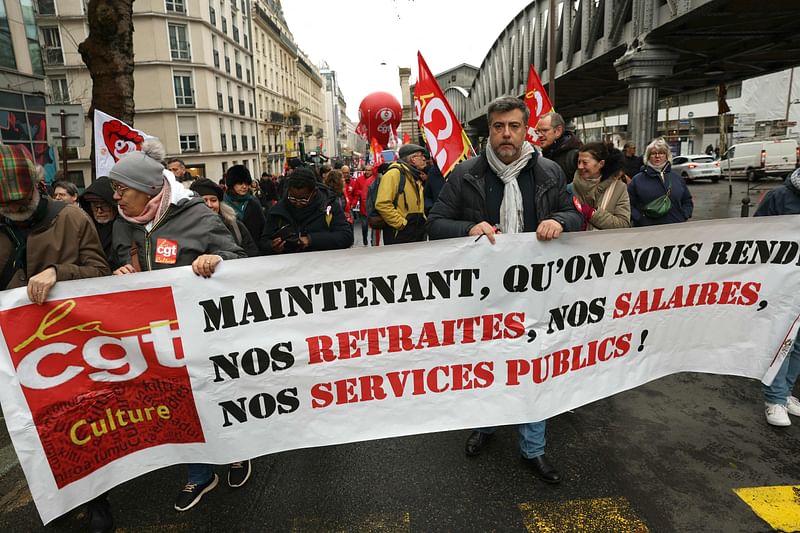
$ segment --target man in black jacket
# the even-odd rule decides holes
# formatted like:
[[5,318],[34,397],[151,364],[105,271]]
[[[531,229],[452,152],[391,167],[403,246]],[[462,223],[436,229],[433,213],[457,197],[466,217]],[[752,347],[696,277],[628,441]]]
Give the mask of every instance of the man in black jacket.
[[541,116],[536,126],[536,132],[539,137],[543,155],[547,158],[556,162],[561,168],[565,175],[567,183],[572,183],[577,166],[579,150],[583,143],[571,132],[567,131],[565,121],[559,113],[549,112]]
[[[581,225],[581,216],[575,209],[567,192],[564,174],[557,164],[540,156],[524,138],[530,112],[523,101],[513,97],[499,97],[488,106],[489,142],[482,156],[464,162],[454,169],[431,210],[428,220],[428,230],[431,240],[469,235],[476,236],[486,235],[488,242],[495,243],[494,235],[502,229],[502,233],[536,232],[538,239],[545,241],[559,238],[562,231],[578,231]],[[559,473],[545,457],[545,421],[519,424],[521,454],[525,460],[539,477],[550,483],[558,483],[561,479]],[[465,451],[468,456],[477,456],[493,436],[495,428],[482,428],[472,432],[466,442]]]

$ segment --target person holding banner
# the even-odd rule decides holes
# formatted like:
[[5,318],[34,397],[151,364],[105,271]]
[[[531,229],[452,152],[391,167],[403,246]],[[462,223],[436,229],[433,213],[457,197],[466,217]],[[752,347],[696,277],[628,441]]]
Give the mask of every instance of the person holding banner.
[[[529,115],[529,109],[522,100],[508,95],[494,100],[488,107],[489,141],[485,152],[478,157],[460,163],[450,175],[430,213],[428,229],[431,240],[468,236],[485,237],[494,245],[496,233],[536,232],[538,239],[545,241],[559,238],[562,231],[579,231],[582,218],[575,209],[567,192],[565,176],[557,164],[542,157],[525,138]],[[519,424],[520,450],[525,461],[540,478],[549,483],[558,483],[561,479],[559,472],[545,457],[545,421]],[[465,447],[466,456],[479,455],[491,439],[496,428],[488,427],[475,430],[468,437]]]
[[578,160],[578,170],[572,185],[574,193],[573,202],[578,212],[584,217],[586,229],[591,230],[626,228],[630,227],[630,204],[626,185],[617,179],[623,170],[623,155],[619,150],[598,142],[584,144],[580,149]]
[[[213,274],[223,260],[246,257],[245,251],[238,245],[220,217],[205,206],[204,201],[178,183],[172,173],[164,168],[160,154],[164,152],[160,144],[149,139],[142,144],[142,151],[125,155],[113,166],[109,173],[120,216],[114,225],[113,240],[117,258],[121,261],[127,257],[128,262],[113,272],[116,276],[140,272],[191,265],[194,274],[207,278]],[[197,504],[203,495],[216,487],[218,478],[210,464],[189,464],[188,469],[188,480],[175,502],[174,508],[179,511],[185,511]],[[240,487],[250,478],[252,464],[247,460],[231,464],[228,475],[228,486]]]
[[109,275],[110,269],[97,233],[89,217],[80,209],[67,208],[67,204],[52,200],[38,191],[37,186],[40,171],[26,147],[22,145],[0,145],[0,290],[22,287],[27,287],[28,296],[33,303],[41,305],[47,300],[50,291],[57,281],[90,278]]
[[[797,335],[789,351],[770,385],[761,385],[765,403],[765,414],[767,423],[774,426],[783,427],[791,425],[791,421],[788,415],[800,416],[800,400],[792,394],[794,386],[800,373],[800,330]],[[769,191],[765,196],[754,214],[755,217],[781,215],[800,214],[800,169],[796,169],[786,180],[782,186]]]
[[657,138],[648,145],[645,152],[645,167],[635,175],[628,186],[631,208],[631,216],[634,227],[657,225],[684,222],[691,218],[693,211],[693,199],[682,177],[671,170],[672,153],[668,144],[663,138]]

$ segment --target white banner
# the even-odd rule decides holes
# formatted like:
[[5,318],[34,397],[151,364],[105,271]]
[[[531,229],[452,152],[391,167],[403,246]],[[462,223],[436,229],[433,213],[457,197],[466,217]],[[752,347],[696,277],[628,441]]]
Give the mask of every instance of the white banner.
[[124,481],[169,464],[191,462],[226,463],[284,450],[438,431],[541,420],[675,372],[695,371],[763,378],[797,318],[796,296],[800,288],[797,216],[682,224],[644,229],[565,234],[558,241],[538,242],[533,234],[500,235],[496,246],[469,238],[407,245],[225,261],[210,280],[194,276],[189,267],[140,274],[58,283],[45,306],[30,305],[23,289],[0,293],[0,398],[8,427],[41,517],[45,522]]
[[139,151],[143,141],[153,137],[142,131],[135,129],[118,119],[101,111],[94,109],[94,131],[96,176],[108,176],[109,171],[122,155],[134,151]]

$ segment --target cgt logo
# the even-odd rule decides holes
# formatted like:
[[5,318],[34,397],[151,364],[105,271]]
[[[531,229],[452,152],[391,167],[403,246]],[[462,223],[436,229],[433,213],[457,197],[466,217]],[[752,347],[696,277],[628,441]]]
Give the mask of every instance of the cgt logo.
[[81,478],[113,460],[141,449],[168,443],[204,442],[186,366],[171,288],[157,288],[49,302],[43,306],[30,305],[0,313],[0,323],[23,392],[54,476],[59,487]]
[[177,241],[161,238],[157,238],[155,262],[157,263],[170,264],[175,264],[177,259],[178,249],[178,245]]

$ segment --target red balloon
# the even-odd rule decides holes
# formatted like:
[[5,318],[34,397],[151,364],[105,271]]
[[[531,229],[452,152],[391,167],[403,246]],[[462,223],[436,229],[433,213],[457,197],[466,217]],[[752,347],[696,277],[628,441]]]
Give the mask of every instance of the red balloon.
[[397,136],[397,128],[402,117],[402,109],[400,104],[394,96],[385,92],[375,92],[366,96],[362,101],[359,107],[359,123],[357,131],[365,132],[368,142],[374,137],[382,147],[387,147],[392,131]]

